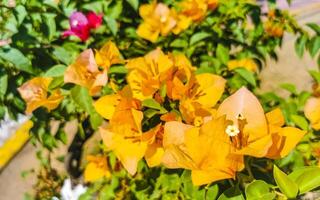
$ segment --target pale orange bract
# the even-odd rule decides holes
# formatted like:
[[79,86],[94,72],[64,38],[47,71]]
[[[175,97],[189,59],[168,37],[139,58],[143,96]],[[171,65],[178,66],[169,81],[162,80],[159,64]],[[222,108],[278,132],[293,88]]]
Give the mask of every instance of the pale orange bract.
[[311,123],[312,128],[316,130],[320,130],[320,98],[314,97],[312,97],[307,100],[307,101],[304,108],[304,113],[307,118]]
[[281,118],[282,114],[279,110],[269,113],[265,116],[263,109],[257,98],[248,90],[243,87],[222,102],[217,111],[217,116],[222,116],[226,115],[227,119],[232,121],[233,124],[228,126],[225,132],[230,138],[235,149],[234,153],[240,155],[247,155],[257,157],[263,157],[278,158],[286,156],[295,146],[300,140],[306,132],[297,128],[289,127],[281,127],[285,124]]
[[103,86],[107,84],[108,78],[106,69],[100,70],[99,69],[94,57],[93,51],[91,49],[87,49],[79,55],[79,56],[74,63],[69,66],[68,67],[65,72],[64,78],[64,82],[67,83],[73,83],[85,87],[90,90],[89,91],[91,95],[95,95],[96,94],[100,91]]
[[34,110],[42,106],[47,108],[50,111],[58,107],[63,98],[63,97],[60,92],[60,90],[56,90],[52,91],[51,95],[48,96],[48,88],[50,84],[53,79],[52,78],[44,77],[37,77],[28,81],[18,88],[18,90],[22,98],[23,98],[27,105],[26,112],[27,114],[31,114]]
[[99,93],[102,87],[106,85],[108,81],[108,76],[107,72],[111,65],[121,63],[122,61],[120,57],[120,53],[115,44],[109,41],[98,51],[96,51],[96,56],[90,48],[86,50],[81,53],[73,64],[69,65],[65,72],[64,79],[64,83],[72,83],[86,87],[89,91],[91,95],[95,95]]

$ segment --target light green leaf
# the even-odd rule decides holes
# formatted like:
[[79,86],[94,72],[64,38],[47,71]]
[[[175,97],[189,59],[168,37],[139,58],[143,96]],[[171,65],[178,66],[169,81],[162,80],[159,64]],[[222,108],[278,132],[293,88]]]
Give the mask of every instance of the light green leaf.
[[21,53],[18,49],[12,48],[1,48],[0,51],[0,58],[12,63],[18,69],[22,71],[29,72],[27,73],[34,74],[35,72],[35,71],[32,66],[31,61]]
[[314,70],[310,70],[309,73],[317,83],[320,83],[320,72]]
[[109,17],[105,17],[105,22],[106,20],[107,24],[111,31],[113,35],[116,35],[118,31],[118,26],[117,21],[113,18]]
[[274,193],[270,193],[270,187],[268,184],[261,180],[255,180],[248,185],[245,190],[247,200],[258,200],[262,199],[266,200],[270,200],[274,199],[275,195]]
[[317,36],[313,38],[310,42],[310,44],[309,48],[311,56],[314,57],[318,52],[320,48],[320,36]]
[[300,58],[302,57],[305,49],[306,42],[308,41],[308,37],[306,35],[302,35],[304,36],[299,37],[295,43],[295,50],[297,54]]
[[71,96],[74,101],[75,102],[85,111],[89,114],[92,114],[94,110],[92,97],[89,94],[89,93],[88,89],[85,88],[78,85],[71,89]]
[[168,112],[166,110],[166,109],[161,106],[156,100],[152,99],[147,99],[142,102],[142,106],[154,109],[159,110],[161,114]]
[[233,70],[237,73],[250,84],[253,86],[256,86],[256,82],[255,78],[254,73],[244,68],[237,68]]
[[17,20],[19,25],[22,24],[22,23],[27,15],[27,12],[24,6],[20,5],[17,5],[15,9],[16,13]]
[[6,74],[1,74],[0,77],[0,97],[3,97],[6,93],[8,85],[8,75]]
[[108,72],[110,74],[126,74],[128,73],[128,69],[126,67],[122,66],[114,66],[110,68]]
[[216,51],[216,55],[219,60],[224,64],[228,64],[227,63],[229,60],[229,49],[221,44],[218,44]]
[[46,72],[44,75],[44,76],[49,77],[56,77],[63,76],[65,71],[67,67],[64,65],[56,65],[52,67],[47,71]]
[[207,200],[216,199],[219,193],[219,188],[218,184],[213,184],[215,185],[210,186],[207,191],[206,194],[206,198]]
[[209,33],[204,32],[200,32],[195,34],[190,38],[190,45],[192,45],[212,35]]
[[298,115],[291,115],[291,118],[294,123],[299,127],[304,130],[308,130],[309,125],[307,120],[302,116]]
[[294,198],[297,196],[298,192],[298,187],[296,183],[292,180],[283,172],[275,165],[274,166],[273,173],[275,180],[275,181],[279,187],[280,191],[284,194],[289,198]]
[[299,190],[299,194],[303,194],[312,190],[318,187],[320,187],[320,168],[315,166],[307,166],[309,167],[305,167],[294,170],[292,173],[287,176],[294,181],[298,186]]
[[71,61],[72,57],[68,51],[64,48],[59,46],[55,46],[57,47],[54,47],[53,54],[57,59],[67,65],[71,64],[72,60]]
[[170,45],[172,47],[180,48],[184,48],[188,46],[188,42],[185,40],[181,39],[177,38],[179,39],[175,39]]
[[297,94],[297,91],[295,85],[288,83],[284,83],[280,85],[280,87],[288,91],[293,94]]
[[318,24],[314,23],[308,23],[307,26],[314,30],[319,36],[320,34],[320,26]]

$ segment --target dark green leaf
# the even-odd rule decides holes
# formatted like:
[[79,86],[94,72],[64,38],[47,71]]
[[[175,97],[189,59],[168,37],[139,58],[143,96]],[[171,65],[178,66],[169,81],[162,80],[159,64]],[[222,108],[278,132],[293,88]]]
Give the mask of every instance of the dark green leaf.
[[234,187],[230,188],[225,191],[219,196],[218,200],[245,200],[241,192],[238,187]]
[[139,0],[126,0],[134,9],[135,10],[137,11],[139,6]]

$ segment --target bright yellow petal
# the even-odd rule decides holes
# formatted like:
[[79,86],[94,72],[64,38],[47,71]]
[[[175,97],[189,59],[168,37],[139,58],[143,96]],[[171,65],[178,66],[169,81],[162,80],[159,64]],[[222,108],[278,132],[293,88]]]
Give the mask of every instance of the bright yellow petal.
[[284,125],[285,124],[285,120],[281,110],[280,108],[277,108],[271,111],[266,114],[266,118],[269,125],[270,124],[276,126],[280,126],[280,127]]
[[132,175],[136,174],[138,162],[144,157],[147,147],[147,142],[142,142],[138,140],[132,139],[127,139],[126,136],[131,137],[135,135],[135,133],[132,133],[130,126],[123,125],[116,128],[114,133],[108,129],[102,128],[99,130],[102,137],[104,143],[108,149],[113,151],[117,157],[121,162],[126,170]]
[[250,143],[246,146],[240,149],[241,150],[236,150],[235,153],[241,155],[247,155],[255,157],[264,157],[267,153],[269,149],[272,144],[272,136],[269,134],[255,141]]
[[226,80],[221,77],[221,76],[205,73],[196,76],[196,79],[199,84],[199,86],[198,90],[202,92],[199,98],[197,98],[197,102],[204,106],[208,108],[213,107],[218,101],[221,97],[224,91],[225,87]]
[[149,167],[153,167],[157,166],[161,164],[164,152],[164,150],[161,145],[157,144],[158,143],[154,143],[150,145],[149,144],[146,151],[145,156],[146,161]]
[[267,156],[266,157],[274,159],[282,158],[289,154],[295,147],[300,141],[306,133],[306,131],[303,131],[297,128],[291,127],[285,127],[281,129],[282,130],[278,133],[278,137],[274,137],[273,144],[270,149]]
[[159,36],[160,31],[157,29],[156,29],[151,25],[147,23],[143,23],[141,24],[140,24],[137,30],[137,34],[141,37],[147,40],[148,40],[153,43],[156,42]]
[[111,94],[113,95],[107,95],[100,98],[94,103],[95,110],[103,117],[106,119],[110,120],[111,119],[120,100],[120,99],[119,95],[115,94]]
[[214,170],[192,170],[192,181],[195,186],[198,186],[211,183],[216,181],[233,178],[234,180],[236,172],[232,171],[228,171],[228,169],[222,169],[220,170],[216,169]]

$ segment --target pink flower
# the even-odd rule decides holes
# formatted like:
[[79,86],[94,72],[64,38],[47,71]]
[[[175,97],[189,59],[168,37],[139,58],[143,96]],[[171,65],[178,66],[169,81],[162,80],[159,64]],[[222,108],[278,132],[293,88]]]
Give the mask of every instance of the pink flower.
[[90,28],[95,28],[93,29],[100,27],[102,23],[102,19],[103,15],[102,14],[98,14],[98,15],[95,13],[91,11],[92,12],[87,13],[86,15],[89,25]]
[[74,35],[78,37],[83,41],[85,41],[89,38],[90,34],[90,30],[93,29],[98,28],[102,23],[102,14],[98,15],[94,12],[90,12],[86,15],[85,15],[81,12],[73,12],[69,19],[70,29],[63,32],[63,33],[62,37],[66,37],[72,35]]

